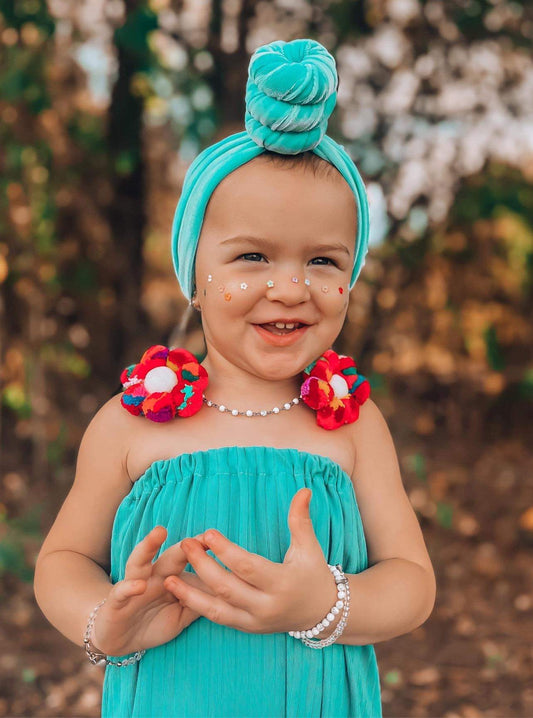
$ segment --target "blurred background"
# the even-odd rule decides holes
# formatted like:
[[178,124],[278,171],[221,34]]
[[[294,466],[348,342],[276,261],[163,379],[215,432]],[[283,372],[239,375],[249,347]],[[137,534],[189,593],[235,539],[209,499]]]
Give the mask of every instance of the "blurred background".
[[347,148],[368,185],[373,231],[365,268],[351,294],[348,320],[335,348],[354,357],[391,429],[406,489],[419,519],[437,576],[438,594],[432,617],[413,633],[377,645],[385,717],[533,717],[533,356],[533,59],[533,6],[525,0],[286,0],[266,1],[0,0],[0,646],[0,716],[98,716],[104,668],[91,666],[84,652],[49,625],[34,601],[32,582],[36,554],[72,483],[80,438],[96,410],[120,388],[119,373],[153,343],[178,343],[196,353],[204,352],[198,314],[192,317],[185,335],[176,334],[186,306],[171,265],[170,228],[186,168],[205,146],[244,128],[244,94],[250,55],[258,46],[276,39],[315,38],[336,57],[340,81],[337,105],[327,133]]

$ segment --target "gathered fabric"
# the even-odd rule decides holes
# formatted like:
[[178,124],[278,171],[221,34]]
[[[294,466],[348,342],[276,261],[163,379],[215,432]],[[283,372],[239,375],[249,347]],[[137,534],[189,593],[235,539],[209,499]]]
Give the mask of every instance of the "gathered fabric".
[[[321,650],[313,650],[284,632],[259,634],[240,631],[200,616],[175,638],[162,645],[147,649],[143,659],[125,667],[106,665],[102,701],[102,718],[341,718],[382,718],[379,674],[374,646],[335,643]],[[313,491],[309,510],[313,527],[328,564],[341,564],[346,573],[358,573],[368,568],[367,545],[354,487],[348,474],[329,457],[291,449],[262,446],[222,446],[155,461],[135,483],[117,509],[112,531],[111,550],[111,582],[123,581],[126,564],[132,550],[156,524],[165,526],[169,534],[154,558],[185,537],[197,535],[211,527],[219,530],[231,541],[274,562],[282,563],[291,539],[287,518],[292,498],[304,486]],[[209,549],[208,554],[224,567],[222,560]],[[113,656],[113,661],[122,660],[127,656]],[[189,563],[185,570],[194,571]]]

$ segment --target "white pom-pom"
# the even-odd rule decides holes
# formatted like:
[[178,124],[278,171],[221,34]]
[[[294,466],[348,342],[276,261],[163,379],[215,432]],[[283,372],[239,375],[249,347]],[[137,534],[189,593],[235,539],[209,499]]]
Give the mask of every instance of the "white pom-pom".
[[334,392],[335,397],[340,398],[345,397],[349,392],[349,388],[346,380],[341,376],[335,373],[330,380],[329,383],[332,388]]
[[146,375],[144,381],[145,388],[148,393],[161,392],[170,392],[176,385],[178,381],[176,374],[171,368],[164,366],[152,368]]

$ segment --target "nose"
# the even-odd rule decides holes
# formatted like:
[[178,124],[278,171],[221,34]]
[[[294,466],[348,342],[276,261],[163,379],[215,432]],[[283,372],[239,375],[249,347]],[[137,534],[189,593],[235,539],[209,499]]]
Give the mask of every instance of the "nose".
[[306,277],[302,271],[296,272],[278,271],[275,276],[271,276],[274,283],[272,287],[267,287],[267,297],[272,301],[280,301],[288,305],[297,304],[306,301],[310,298],[309,286],[305,282]]

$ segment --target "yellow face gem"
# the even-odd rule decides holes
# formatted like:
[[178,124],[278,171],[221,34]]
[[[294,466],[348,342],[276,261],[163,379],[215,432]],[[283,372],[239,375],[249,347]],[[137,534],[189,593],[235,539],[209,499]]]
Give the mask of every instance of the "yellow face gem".
[[231,295],[230,293],[226,293],[224,296],[224,298],[226,301],[230,301],[231,299]]

